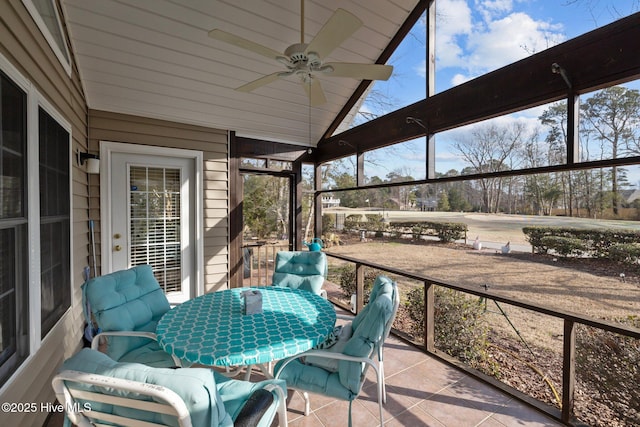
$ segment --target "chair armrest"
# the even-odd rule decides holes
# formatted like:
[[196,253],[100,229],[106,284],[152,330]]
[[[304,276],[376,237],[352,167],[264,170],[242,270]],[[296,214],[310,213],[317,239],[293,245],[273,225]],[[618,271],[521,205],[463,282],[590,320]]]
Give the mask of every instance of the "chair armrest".
[[[107,413],[92,403],[105,403],[122,407],[138,409],[144,411],[162,412],[176,416],[179,425],[191,425],[190,413],[185,403],[179,395],[172,390],[163,386],[136,381],[71,370],[65,370],[56,375],[52,380],[52,386],[59,402],[63,405],[70,421],[79,426],[94,426],[96,420],[107,420],[121,425],[130,424],[132,420],[123,416]],[[97,386],[97,387],[117,390],[121,393],[113,395],[104,394],[100,391],[90,391],[79,389],[72,390],[66,383],[68,381],[74,383]],[[83,399],[95,408],[87,411],[85,416],[84,407],[78,399]],[[125,395],[121,392],[123,392],[151,397],[149,401]],[[169,406],[173,409],[168,412],[165,406]]]
[[280,374],[288,364],[294,360],[310,356],[325,358],[330,359],[335,359],[363,363],[371,366],[374,370],[377,377],[379,371],[377,365],[371,358],[365,357],[351,356],[340,353],[333,352],[325,350],[310,350],[291,357],[285,360],[279,367],[278,371],[275,373],[274,378],[279,379]]
[[[99,351],[100,338],[108,336],[135,337],[147,338],[157,342],[157,336],[154,332],[136,331],[103,331],[96,335],[93,339],[91,343],[91,349]],[[173,360],[176,364],[177,367],[182,367],[182,362],[175,355],[171,354]]]
[[155,333],[150,332],[138,331],[103,331],[94,337],[91,343],[91,348],[95,350],[99,349],[100,338],[108,336],[136,337],[148,338],[157,341],[157,337]]
[[279,425],[283,427],[288,426],[287,419],[286,394],[281,387],[275,384],[267,384],[262,388],[255,391],[245,403],[241,409],[234,423],[234,427],[256,427],[262,419],[267,411],[273,403],[274,399],[274,392],[278,399],[278,404],[277,411],[279,418]]
[[312,356],[317,357],[321,357],[329,359],[334,359],[372,364],[374,364],[373,360],[367,357],[357,356],[352,356],[346,355],[342,353],[338,353],[324,350],[310,350],[305,352],[298,355],[292,357],[292,358],[307,357]]
[[265,389],[258,389],[251,394],[241,409],[234,423],[234,427],[252,427],[257,426],[264,415],[274,402],[274,398],[273,394]]
[[93,338],[92,343],[92,349],[98,349],[94,347],[95,343],[99,341],[98,338],[105,336],[114,336],[135,337],[139,337],[148,338],[157,341],[157,337],[155,333],[150,332],[138,331],[102,331]]

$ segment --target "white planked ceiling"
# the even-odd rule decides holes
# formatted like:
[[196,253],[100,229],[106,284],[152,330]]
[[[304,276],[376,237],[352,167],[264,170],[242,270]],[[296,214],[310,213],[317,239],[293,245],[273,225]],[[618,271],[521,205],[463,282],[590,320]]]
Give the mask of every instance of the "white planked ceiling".
[[[282,79],[249,93],[237,92],[235,88],[268,74],[285,69],[279,62],[207,37],[209,29],[218,28],[282,52],[291,44],[300,42],[300,0],[63,0],[62,5],[88,105],[93,109],[137,115],[236,131],[237,135],[314,146],[360,82],[355,79],[320,77],[328,103],[310,108],[305,92],[294,76]],[[344,8],[361,19],[365,25],[324,60],[331,61],[374,63],[419,0],[306,0],[305,5],[305,42],[309,42],[338,7]]]

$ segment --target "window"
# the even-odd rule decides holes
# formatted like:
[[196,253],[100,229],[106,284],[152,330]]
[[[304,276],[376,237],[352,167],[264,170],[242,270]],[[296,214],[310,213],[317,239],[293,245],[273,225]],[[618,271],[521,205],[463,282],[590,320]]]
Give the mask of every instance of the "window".
[[182,280],[181,223],[183,219],[181,215],[181,170],[177,168],[169,168],[138,166],[130,166],[130,181],[128,185],[130,189],[130,234],[129,239],[131,246],[130,265],[150,264],[153,268],[154,273],[165,293],[182,292]]
[[71,306],[70,171],[70,126],[55,114],[54,110],[38,92],[4,57],[0,55],[0,385],[4,384],[29,355],[40,347],[42,340]]
[[26,286],[27,259],[26,255],[27,229],[27,219],[25,186],[27,173],[26,163],[27,141],[26,125],[27,121],[27,95],[0,70],[0,258],[0,382],[4,380],[27,356],[29,343],[26,339],[28,328],[26,313],[28,298]]
[[37,25],[68,74],[71,74],[71,66],[69,57],[69,53],[66,42],[66,38],[63,31],[59,14],[54,0],[23,0],[23,3],[31,15]]
[[69,172],[69,133],[40,107],[39,112],[39,153],[40,209],[41,266],[40,270],[41,282],[41,336],[44,337],[70,305],[69,280],[70,244],[68,236],[70,231]]

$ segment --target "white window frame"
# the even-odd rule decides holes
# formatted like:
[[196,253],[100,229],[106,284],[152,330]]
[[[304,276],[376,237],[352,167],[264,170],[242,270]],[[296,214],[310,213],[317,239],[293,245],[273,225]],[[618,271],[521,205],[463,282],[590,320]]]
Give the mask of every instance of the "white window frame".
[[[37,89],[35,85],[22,75],[18,70],[5,56],[0,53],[0,68],[27,96],[27,186],[27,242],[28,247],[27,256],[28,287],[29,327],[29,354],[13,374],[0,388],[0,395],[17,378],[19,374],[34,356],[54,329],[66,318],[71,308],[78,304],[74,301],[73,282],[74,261],[73,256],[73,194],[72,190],[73,166],[72,145],[73,141],[71,125]],[[70,307],[46,336],[41,338],[41,290],[40,275],[41,271],[40,262],[40,215],[39,170],[39,107],[44,110],[62,126],[69,135],[69,211],[70,225],[69,230],[70,258],[70,276],[69,291],[71,295],[71,302]]]
[[63,40],[63,44],[64,52],[63,52],[37,9],[32,0],[22,0],[23,4],[30,14],[56,56],[68,75],[71,76],[71,56],[67,44],[67,39],[58,9],[55,0],[49,0],[52,4],[54,12],[56,16],[56,21]]

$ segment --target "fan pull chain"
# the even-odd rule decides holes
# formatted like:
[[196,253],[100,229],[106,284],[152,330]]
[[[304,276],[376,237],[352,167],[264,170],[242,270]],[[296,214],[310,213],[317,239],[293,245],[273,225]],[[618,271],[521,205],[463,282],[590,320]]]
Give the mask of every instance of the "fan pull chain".
[[311,85],[312,87],[311,77],[309,79],[309,86],[308,107],[308,123],[309,139],[309,143],[310,145],[312,141],[311,130]]
[[304,44],[304,0],[301,0],[301,15],[300,13],[301,19],[301,44]]

